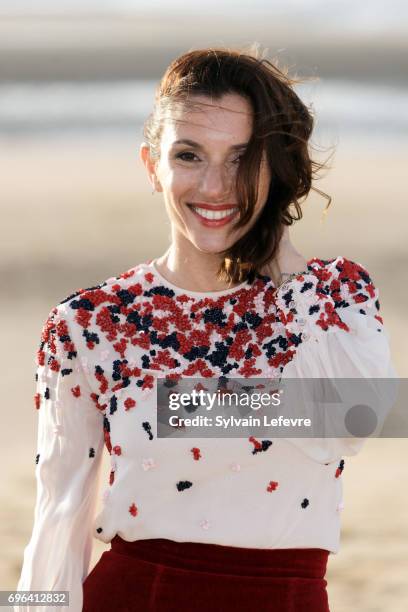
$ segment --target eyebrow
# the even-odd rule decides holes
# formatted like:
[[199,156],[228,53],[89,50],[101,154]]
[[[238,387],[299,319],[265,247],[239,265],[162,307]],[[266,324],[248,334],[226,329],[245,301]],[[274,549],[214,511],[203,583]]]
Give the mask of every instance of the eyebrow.
[[[188,139],[180,139],[176,141],[172,144],[175,145],[184,144],[199,149],[203,149],[204,147],[198,143],[192,140]],[[245,148],[248,144],[248,142],[244,142],[246,143],[235,144],[237,145],[231,145],[230,150],[237,150]]]

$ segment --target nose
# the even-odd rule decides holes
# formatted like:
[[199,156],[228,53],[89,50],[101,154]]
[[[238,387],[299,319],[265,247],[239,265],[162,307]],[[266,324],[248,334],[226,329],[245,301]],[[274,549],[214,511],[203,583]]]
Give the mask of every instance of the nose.
[[232,181],[231,173],[221,164],[209,164],[202,173],[200,189],[202,194],[206,199],[213,200],[222,201],[230,194]]

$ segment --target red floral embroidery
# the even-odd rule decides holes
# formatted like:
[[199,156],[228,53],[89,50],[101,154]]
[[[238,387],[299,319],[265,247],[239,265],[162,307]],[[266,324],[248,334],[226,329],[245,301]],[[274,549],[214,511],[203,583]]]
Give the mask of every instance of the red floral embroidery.
[[193,454],[194,460],[199,460],[201,457],[201,453],[199,448],[195,447],[194,446],[191,450],[191,451]]
[[98,400],[99,400],[99,395],[95,393],[92,392],[90,395],[91,398],[95,404],[96,408],[101,411],[104,411],[107,405],[106,403],[104,404],[100,404]]
[[51,360],[49,364],[51,370],[55,372],[58,372],[60,369],[60,364],[55,358]]
[[127,343],[126,339],[123,338],[118,342],[114,344],[113,343],[113,348],[119,353],[122,358],[124,358],[124,355],[127,347]]
[[329,302],[325,302],[324,307],[325,313],[321,312],[319,318],[316,322],[316,325],[319,325],[323,330],[327,330],[331,326],[337,325],[337,326],[346,331],[350,331],[346,323],[342,321],[337,313],[333,304]]
[[262,449],[262,445],[254,436],[250,436],[249,439],[249,441],[253,443],[255,449],[260,450]]
[[80,385],[77,385],[73,388],[71,388],[71,391],[75,398],[76,396],[76,398],[80,397],[81,393]]
[[344,460],[342,459],[339,464],[339,465],[336,470],[335,474],[335,478],[338,478],[342,473],[344,468],[344,464],[345,464]]
[[88,328],[90,324],[92,317],[92,312],[89,311],[84,309],[78,309],[77,312],[75,319],[80,326],[84,328]]
[[127,398],[124,403],[125,409],[126,411],[136,406],[136,402],[135,400],[131,398]]
[[138,512],[138,510],[135,504],[136,503],[132,503],[130,507],[129,508],[129,512],[133,517],[137,516]]
[[104,438],[105,444],[109,453],[111,453],[112,449],[111,441],[110,437],[110,433],[106,430],[104,430]]

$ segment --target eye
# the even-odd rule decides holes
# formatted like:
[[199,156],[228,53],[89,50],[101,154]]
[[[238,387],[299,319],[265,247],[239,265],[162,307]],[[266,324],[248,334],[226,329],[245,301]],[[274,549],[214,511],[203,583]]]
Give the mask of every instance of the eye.
[[237,158],[234,159],[232,163],[236,164],[240,162],[240,161],[244,156],[244,154],[239,155]]
[[182,152],[175,155],[176,159],[180,159],[183,161],[194,161],[191,157],[187,157],[187,158],[184,156],[188,156],[197,157],[195,153],[191,152]]

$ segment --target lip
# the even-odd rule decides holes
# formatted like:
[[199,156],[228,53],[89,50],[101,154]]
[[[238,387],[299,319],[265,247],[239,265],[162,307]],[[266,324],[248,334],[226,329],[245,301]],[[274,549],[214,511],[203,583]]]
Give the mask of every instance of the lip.
[[[213,220],[207,219],[203,217],[194,210],[190,205],[189,207],[192,213],[199,221],[203,226],[210,228],[216,228],[221,227],[229,223],[235,218],[238,213],[238,207],[233,213],[222,219]],[[234,207],[230,205],[216,208],[215,207],[198,205],[194,204],[195,206],[212,210],[222,210]]]

